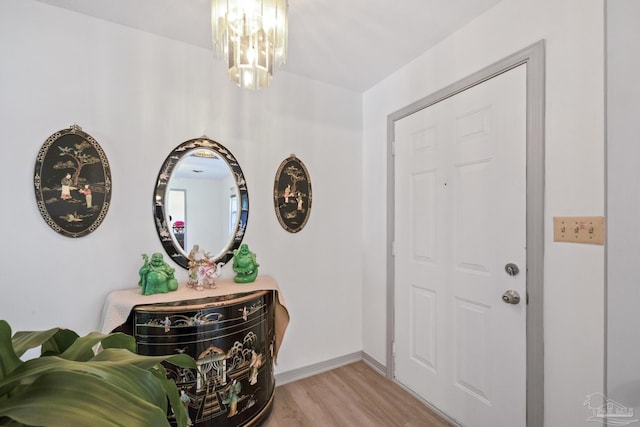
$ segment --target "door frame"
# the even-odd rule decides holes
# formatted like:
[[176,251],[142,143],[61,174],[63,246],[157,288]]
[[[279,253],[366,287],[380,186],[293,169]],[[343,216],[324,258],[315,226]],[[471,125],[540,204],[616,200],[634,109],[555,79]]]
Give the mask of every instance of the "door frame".
[[531,427],[542,427],[544,418],[544,367],[543,310],[544,204],[544,154],[545,120],[545,41],[541,40],[479,71],[388,115],[387,120],[387,307],[386,377],[394,380],[395,300],[395,272],[393,248],[395,240],[395,168],[394,164],[395,122],[413,113],[437,103],[523,64],[527,64],[526,87],[526,245],[527,249],[526,294],[527,309],[526,324],[526,426]]

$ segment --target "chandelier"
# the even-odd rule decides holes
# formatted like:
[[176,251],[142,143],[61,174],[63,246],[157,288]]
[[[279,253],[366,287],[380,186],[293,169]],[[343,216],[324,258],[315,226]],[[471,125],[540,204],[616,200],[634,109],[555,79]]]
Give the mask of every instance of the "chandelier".
[[287,31],[288,25],[287,16],[288,0],[211,0],[211,16],[213,44],[215,56],[226,61],[229,76],[232,81],[242,88],[257,89],[269,86],[272,80],[275,69],[286,62],[287,48]]

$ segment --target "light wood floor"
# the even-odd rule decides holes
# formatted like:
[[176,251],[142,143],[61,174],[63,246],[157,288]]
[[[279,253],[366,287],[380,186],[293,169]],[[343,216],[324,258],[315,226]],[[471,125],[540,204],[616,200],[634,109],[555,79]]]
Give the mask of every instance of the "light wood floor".
[[450,427],[451,425],[439,417],[423,404],[392,381],[384,377],[364,362],[358,362],[320,374],[276,387],[273,409],[269,418],[262,426],[267,427],[339,427],[343,426],[354,427]]

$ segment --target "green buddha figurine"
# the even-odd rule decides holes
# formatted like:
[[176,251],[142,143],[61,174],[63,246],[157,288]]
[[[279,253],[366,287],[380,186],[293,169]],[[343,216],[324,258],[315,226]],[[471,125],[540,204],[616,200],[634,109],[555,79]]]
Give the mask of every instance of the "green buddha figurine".
[[164,262],[163,257],[161,253],[153,253],[150,262],[147,255],[143,253],[144,264],[139,271],[140,278],[138,285],[142,287],[142,295],[151,295],[161,293],[165,293],[177,290],[178,283],[174,276],[175,269]]
[[232,268],[236,274],[234,281],[238,283],[249,283],[255,281],[257,277],[259,264],[257,263],[255,254],[250,251],[247,244],[242,244],[239,249],[233,251],[234,256]]

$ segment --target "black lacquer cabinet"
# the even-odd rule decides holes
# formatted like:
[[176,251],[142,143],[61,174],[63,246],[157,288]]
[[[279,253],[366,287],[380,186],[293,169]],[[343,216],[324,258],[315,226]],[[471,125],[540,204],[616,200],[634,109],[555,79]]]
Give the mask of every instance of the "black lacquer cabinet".
[[[193,426],[205,427],[257,426],[267,418],[271,409],[275,385],[273,366],[274,338],[274,291],[265,290],[248,293],[227,295],[190,300],[138,306],[134,308],[134,334],[137,344],[137,353],[145,355],[166,355],[180,353],[190,354],[196,360],[198,369],[184,369],[166,363],[168,377],[175,380]],[[174,425],[173,415],[169,413],[169,421]]]

